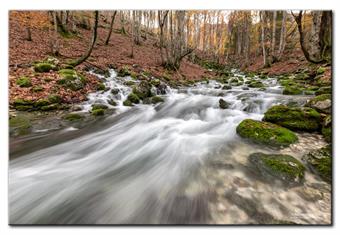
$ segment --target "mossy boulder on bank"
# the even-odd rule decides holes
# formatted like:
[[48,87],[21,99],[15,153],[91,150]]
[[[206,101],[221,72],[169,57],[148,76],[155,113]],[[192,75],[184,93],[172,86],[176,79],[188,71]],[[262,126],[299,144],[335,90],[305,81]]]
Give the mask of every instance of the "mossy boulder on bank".
[[282,146],[288,146],[293,143],[295,143],[298,139],[296,135],[291,131],[285,128],[272,123],[259,121],[250,119],[245,119],[237,126],[236,131],[241,137],[249,139],[254,142],[260,144],[264,144],[266,145],[279,147]]
[[43,98],[35,101],[31,100],[19,99],[14,100],[13,105],[13,106],[16,110],[23,111],[39,111],[39,110],[43,111],[47,111],[59,109],[64,109],[67,107],[60,105],[60,104],[62,100],[60,96],[56,95],[50,95],[46,98]]
[[290,107],[283,105],[276,105],[267,110],[264,115],[263,121],[271,122],[287,128],[292,130],[311,131],[317,131],[320,127],[320,113],[313,109],[309,108]]
[[320,176],[323,180],[330,183],[332,180],[332,161],[331,146],[329,145],[318,150],[314,150],[303,156],[303,160],[306,161],[307,164],[312,171],[313,172]]
[[48,72],[52,70],[55,70],[56,68],[56,66],[54,64],[46,62],[42,62],[40,63],[36,63],[34,66],[34,71],[37,72],[41,73]]
[[30,87],[32,86],[31,79],[25,76],[23,76],[21,77],[16,80],[16,84],[20,86],[21,87]]
[[251,88],[260,88],[264,87],[264,84],[260,81],[253,81],[247,85]]
[[96,110],[92,110],[91,114],[92,112],[92,115],[97,116],[103,116],[105,114],[105,110],[103,109],[94,109]]
[[324,87],[320,87],[315,93],[315,95],[330,94],[332,93],[332,87],[330,86],[326,86]]
[[81,74],[72,69],[61,69],[63,70],[59,70],[59,73],[62,78],[63,79],[58,80],[58,84],[62,85],[67,88],[72,90],[75,91],[82,89],[86,84],[86,78]]
[[249,157],[249,162],[255,166],[259,170],[260,174],[268,180],[273,177],[282,181],[288,184],[298,184],[302,182],[304,178],[305,166],[304,168],[303,164],[293,157],[289,155],[277,154],[252,153]]
[[292,85],[292,86],[287,85],[287,86],[284,87],[283,92],[284,95],[299,95],[303,93],[303,90],[301,89],[297,86]]
[[310,100],[309,101],[305,106],[313,108],[322,113],[325,113],[330,114],[331,112],[332,101],[330,100],[332,99],[331,94],[323,94],[315,97]]
[[150,82],[145,81],[141,81],[139,84],[133,87],[133,93],[137,95],[140,98],[138,99],[143,99],[149,97],[153,96],[152,95],[151,88],[153,87],[148,83]]
[[132,93],[129,94],[127,98],[127,100],[128,100],[132,103],[137,104],[141,101],[140,100],[139,96],[132,92]]

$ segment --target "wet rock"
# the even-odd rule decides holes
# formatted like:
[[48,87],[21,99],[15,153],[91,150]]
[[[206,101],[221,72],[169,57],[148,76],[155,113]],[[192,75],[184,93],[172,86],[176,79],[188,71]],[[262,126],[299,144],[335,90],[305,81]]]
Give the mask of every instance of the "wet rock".
[[213,88],[216,89],[221,89],[222,86],[221,85],[217,85]]
[[251,88],[260,88],[264,87],[264,84],[260,81],[253,81],[247,85]]
[[[127,100],[133,104],[138,104],[140,100],[139,96],[132,92],[132,93],[129,94],[127,98]],[[129,106],[131,105],[126,105]]]
[[112,99],[110,99],[106,101],[108,102],[108,103],[113,106],[117,106],[117,103]]
[[228,85],[225,85],[221,88],[224,90],[228,90],[232,89],[232,87]]
[[332,165],[331,146],[329,145],[318,150],[314,150],[303,156],[303,159],[307,164],[312,171],[313,172],[320,176],[323,180],[329,183],[331,183],[332,179]]
[[308,131],[312,132],[318,130],[320,126],[320,122],[321,118],[320,114],[315,110],[311,108],[306,108],[290,107],[283,105],[276,105],[267,110],[264,116],[263,120],[274,123],[292,130],[297,130]]
[[137,85],[133,87],[133,93],[137,95],[140,98],[138,99],[143,99],[149,97],[153,96],[152,95],[151,89],[151,85],[146,81],[142,81]]
[[284,182],[290,184],[297,184],[302,182],[304,178],[304,174],[305,168],[302,163],[297,160],[293,157],[289,155],[275,154],[254,153],[249,156],[249,162],[255,166],[259,171],[262,176],[266,177],[271,176]]
[[323,193],[319,190],[315,188],[309,187],[304,186],[304,187],[297,189],[298,194],[303,198],[308,201],[312,201],[313,202],[323,199]]
[[249,90],[249,88],[247,87],[243,87],[242,90]]
[[119,88],[112,88],[111,90],[111,94],[116,95],[120,92]]
[[164,95],[167,93],[167,86],[164,82],[160,82],[160,84],[156,87],[157,89],[157,94]]
[[108,109],[108,106],[104,104],[93,104],[92,107],[92,111],[99,109]]
[[301,89],[297,86],[288,86],[288,85],[284,87],[283,94],[286,95],[299,95],[303,93],[302,89]]
[[223,99],[219,99],[219,107],[222,109],[228,109],[230,105],[231,104]]
[[331,94],[323,94],[315,97],[310,100],[309,101],[305,106],[313,108],[322,113],[326,113],[329,114],[331,113],[331,108],[332,104],[331,99]]
[[248,139],[256,143],[279,147],[280,146],[288,146],[293,143],[295,143],[298,139],[296,135],[291,131],[285,128],[272,123],[259,121],[250,119],[245,119],[237,126],[236,130],[237,134],[244,138]]

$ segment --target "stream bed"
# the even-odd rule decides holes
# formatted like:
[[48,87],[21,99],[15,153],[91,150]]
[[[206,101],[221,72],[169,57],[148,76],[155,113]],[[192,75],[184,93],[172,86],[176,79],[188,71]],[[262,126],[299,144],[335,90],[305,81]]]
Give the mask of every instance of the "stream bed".
[[[299,141],[286,148],[276,149],[253,144],[239,137],[236,133],[236,126],[246,118],[261,120],[265,111],[273,105],[296,103],[302,106],[311,96],[302,95],[294,96],[282,95],[282,88],[274,77],[262,81],[268,87],[264,90],[257,88],[249,88],[245,85],[234,86],[229,90],[222,90],[222,84],[216,81],[202,82],[189,87],[181,87],[177,89],[166,88],[166,94],[158,94],[165,99],[163,103],[150,105],[140,104],[130,107],[124,106],[123,102],[131,91],[131,87],[123,84],[134,79],[130,77],[119,78],[112,69],[109,77],[98,76],[110,90],[97,92],[89,95],[88,100],[80,105],[79,113],[88,113],[93,103],[103,103],[113,110],[111,114],[94,123],[83,128],[72,127],[46,133],[42,138],[27,138],[21,143],[11,146],[13,152],[18,145],[23,149],[10,161],[9,170],[10,224],[270,224],[274,223],[327,224],[331,223],[331,186],[318,178],[307,170],[304,184],[292,188],[275,181],[265,181],[257,176],[252,170],[247,159],[250,154],[256,152],[289,154],[300,160],[303,155],[313,149],[321,148],[327,144],[320,135],[312,133],[298,133]],[[219,108],[219,101],[222,97],[230,106],[226,109]],[[245,81],[251,79],[234,70],[234,76],[241,78]],[[113,106],[109,104],[109,100],[114,100],[117,105]],[[113,94],[110,89],[116,89],[117,93]]]

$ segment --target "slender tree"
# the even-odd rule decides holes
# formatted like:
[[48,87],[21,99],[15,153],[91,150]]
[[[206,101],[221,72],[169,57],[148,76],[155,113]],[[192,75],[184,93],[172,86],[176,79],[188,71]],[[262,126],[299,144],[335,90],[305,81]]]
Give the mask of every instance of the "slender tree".
[[105,41],[105,45],[108,45],[109,43],[112,32],[115,19],[117,12],[118,11],[114,11],[111,17],[111,19],[109,31],[107,37]]

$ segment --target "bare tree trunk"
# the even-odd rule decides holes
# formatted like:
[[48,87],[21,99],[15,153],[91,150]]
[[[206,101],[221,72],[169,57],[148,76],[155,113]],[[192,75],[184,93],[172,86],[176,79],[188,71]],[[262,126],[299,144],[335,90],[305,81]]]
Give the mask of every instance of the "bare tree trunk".
[[76,60],[70,63],[69,64],[73,66],[76,66],[84,62],[91,54],[96,41],[97,36],[97,32],[99,17],[99,13],[100,12],[96,11],[94,13],[94,25],[93,30],[92,39],[90,43],[89,47],[87,51],[83,56]]
[[110,25],[109,32],[105,41],[105,45],[108,45],[109,43],[110,38],[112,33],[114,22],[117,12],[118,11],[114,11],[112,16],[111,19]]
[[57,12],[55,11],[53,11],[53,15],[54,25],[54,40],[52,52],[55,55],[59,55],[59,48],[58,31],[57,16]]
[[267,64],[267,58],[265,44],[265,34],[264,23],[264,19],[263,12],[260,12],[261,29],[261,39],[262,49],[263,61],[263,65],[266,66]]
[[287,12],[285,11],[283,11],[281,27],[280,41],[279,48],[278,59],[279,61],[282,56],[285,48],[286,40],[286,24]]
[[276,23],[277,15],[277,11],[274,10],[273,15],[273,19],[272,24],[273,22],[272,33],[272,37],[271,54],[272,60],[270,61],[275,62],[276,60],[276,55],[275,51],[276,41]]
[[170,11],[165,11],[162,16],[162,11],[158,11],[158,17],[160,33],[160,44],[159,46],[160,48],[161,62],[163,66],[165,63],[163,52],[164,42],[164,27],[165,21],[169,12]]
[[28,41],[32,41],[31,30],[31,29],[28,25],[26,28],[26,40]]

